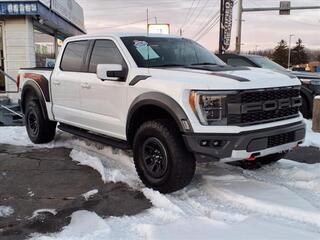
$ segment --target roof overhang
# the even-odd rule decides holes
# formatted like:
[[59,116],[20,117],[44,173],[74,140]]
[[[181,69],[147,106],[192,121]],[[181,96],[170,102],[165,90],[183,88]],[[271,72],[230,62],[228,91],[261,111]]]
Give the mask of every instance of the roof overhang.
[[48,33],[57,35],[63,38],[78,35],[85,34],[86,32],[83,22],[81,22],[81,19],[76,22],[72,22],[72,19],[64,16],[54,9],[51,8],[51,0],[49,6],[43,1],[34,0],[28,1],[14,1],[0,1],[0,17],[21,16],[33,16],[35,20],[35,24],[38,28],[46,30]]

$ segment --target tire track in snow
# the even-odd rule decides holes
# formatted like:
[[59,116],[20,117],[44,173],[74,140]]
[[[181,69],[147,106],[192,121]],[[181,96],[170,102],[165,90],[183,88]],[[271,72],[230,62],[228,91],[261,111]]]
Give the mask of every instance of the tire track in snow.
[[208,184],[207,189],[207,193],[214,199],[218,200],[222,202],[226,202],[237,208],[240,208],[250,210],[250,211],[273,217],[282,218],[309,225],[318,230],[316,231],[320,231],[320,213],[316,213],[308,211],[306,211],[296,208],[275,204],[247,196],[228,190],[225,188],[212,185]]

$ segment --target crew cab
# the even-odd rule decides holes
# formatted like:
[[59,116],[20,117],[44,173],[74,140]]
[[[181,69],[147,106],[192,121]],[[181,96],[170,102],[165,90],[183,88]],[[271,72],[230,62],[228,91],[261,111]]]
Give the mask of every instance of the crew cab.
[[54,139],[57,125],[61,130],[120,148],[132,150],[137,173],[145,185],[164,193],[169,193],[180,189],[189,184],[194,175],[197,161],[221,161],[225,162],[246,161],[253,161],[266,164],[279,160],[289,151],[304,141],[305,133],[305,125],[299,111],[301,105],[300,88],[300,81],[296,78],[268,70],[244,67],[234,67],[226,65],[213,54],[194,41],[184,38],[162,35],[130,34],[115,33],[117,34],[86,35],[68,38],[64,43],[53,70],[47,69],[22,69],[20,73],[21,105],[25,116],[26,128],[31,141],[37,144],[50,142]]

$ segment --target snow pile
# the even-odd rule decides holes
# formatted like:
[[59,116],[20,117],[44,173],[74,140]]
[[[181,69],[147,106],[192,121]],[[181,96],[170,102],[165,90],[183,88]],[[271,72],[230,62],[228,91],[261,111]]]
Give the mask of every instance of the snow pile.
[[[129,217],[112,217],[104,219],[91,212],[85,211],[80,211],[73,213],[70,225],[65,227],[60,233],[48,235],[34,235],[32,239],[41,240],[73,240],[128,239],[132,240],[149,239],[155,240],[168,239],[217,239],[232,240],[239,239],[256,240],[283,239],[298,240],[302,239],[315,240],[320,240],[320,164],[308,165],[284,160],[256,171],[248,171],[220,163],[210,164],[198,164],[196,176],[191,184],[181,191],[168,195],[164,195],[150,189],[145,188],[136,174],[131,157],[124,152],[90,142],[81,141],[67,134],[59,132],[55,142],[39,147],[52,147],[63,146],[73,148],[70,156],[81,165],[87,165],[97,170],[101,175],[102,181],[124,182],[143,193],[153,204],[152,208],[138,215]],[[7,143],[21,145],[32,145],[27,138],[23,128],[1,128],[0,143]],[[307,121],[308,127],[306,145],[320,146],[320,135],[311,131],[311,123]],[[96,191],[89,191],[85,196],[90,197]],[[15,136],[15,140],[10,140],[11,136]]]
[[319,147],[320,149],[320,133],[317,133],[312,130],[312,121],[310,120],[305,120],[307,126],[306,139],[303,145],[301,146],[310,146]]
[[99,191],[96,189],[90,191],[81,195],[83,196],[85,200],[88,200],[95,195],[98,194]]
[[0,206],[0,219],[1,217],[3,218],[8,217],[14,213],[14,209],[12,207],[4,206]]
[[92,212],[84,211],[79,211],[72,214],[71,219],[69,226],[65,228],[62,232],[58,234],[54,237],[39,236],[35,235],[34,239],[44,240],[55,239],[64,240],[97,239],[109,239],[108,237],[110,232],[110,228],[105,221],[96,214]]
[[42,214],[48,213],[52,215],[56,215],[57,213],[58,212],[54,209],[39,209],[35,211],[34,212],[31,218],[29,219],[33,219],[37,217]]

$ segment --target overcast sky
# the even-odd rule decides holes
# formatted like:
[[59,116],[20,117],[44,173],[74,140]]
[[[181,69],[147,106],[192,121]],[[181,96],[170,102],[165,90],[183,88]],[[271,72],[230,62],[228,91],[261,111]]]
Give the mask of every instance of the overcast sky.
[[[218,24],[214,25],[215,16],[217,16],[220,6],[219,4],[220,0],[75,0],[83,7],[85,14],[85,22],[88,33],[107,32],[112,32],[116,31],[125,32],[146,32],[146,9],[149,8],[149,13],[150,23],[155,22],[157,17],[158,23],[171,23],[171,34],[178,34],[179,29],[183,28],[185,36],[196,40],[201,37],[198,41],[207,48],[215,51],[218,47]],[[320,10],[304,10],[292,11],[290,16],[279,16],[279,12],[264,12],[244,13],[243,17],[244,21],[243,26],[243,50],[272,48],[282,39],[288,40],[290,34],[295,34],[293,41],[295,41],[300,37],[308,48],[320,49]],[[279,6],[279,0],[243,0],[245,7],[271,7]],[[320,6],[320,0],[292,0],[292,6],[316,5]],[[237,13],[237,4],[234,9],[234,21],[231,50],[234,48]],[[212,30],[208,31],[205,27],[213,25]]]

